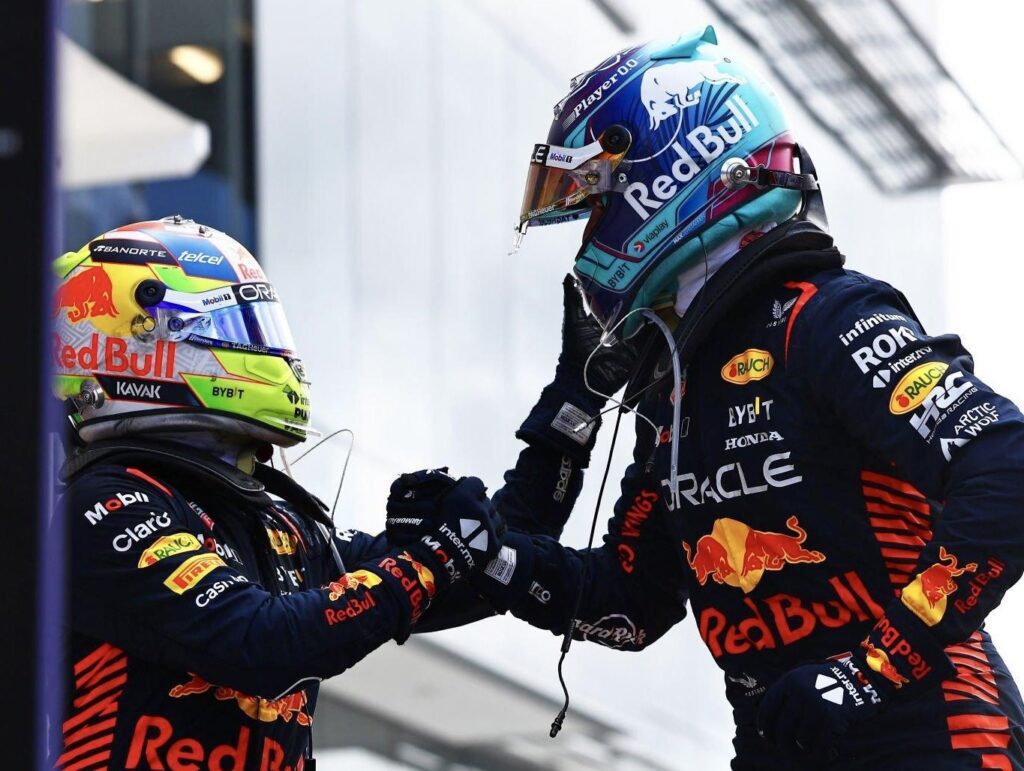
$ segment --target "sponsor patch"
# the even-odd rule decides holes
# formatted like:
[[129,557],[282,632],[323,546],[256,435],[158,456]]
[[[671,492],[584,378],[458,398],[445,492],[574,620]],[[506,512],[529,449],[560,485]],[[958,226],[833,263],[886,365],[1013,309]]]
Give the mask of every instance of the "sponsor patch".
[[164,581],[164,585],[177,594],[181,595],[193,588],[200,580],[215,569],[226,566],[222,559],[215,554],[205,553],[187,559]]
[[919,407],[948,368],[948,363],[932,361],[916,366],[904,375],[893,390],[890,398],[889,409],[892,414],[899,415],[908,413]]
[[507,546],[502,546],[497,556],[488,563],[484,570],[485,574],[491,577],[504,585],[509,585],[515,571],[517,560],[517,553],[514,548]]
[[753,381],[758,381],[762,380],[770,375],[774,366],[774,361],[770,352],[761,349],[751,348],[733,357],[722,367],[721,376],[724,381],[738,385],[743,385]]
[[596,422],[591,422],[590,416],[582,410],[569,403],[565,402],[551,423],[551,427],[570,438],[581,445],[585,445],[593,432]]
[[161,560],[182,552],[198,551],[201,547],[199,540],[189,533],[177,533],[159,538],[143,552],[138,561],[138,567],[142,568],[150,566]]

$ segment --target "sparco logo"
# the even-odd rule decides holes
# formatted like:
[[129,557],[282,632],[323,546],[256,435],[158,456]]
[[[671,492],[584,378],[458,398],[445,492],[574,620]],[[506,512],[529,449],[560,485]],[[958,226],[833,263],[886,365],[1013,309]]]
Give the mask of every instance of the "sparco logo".
[[625,648],[638,649],[644,646],[646,635],[645,630],[637,628],[630,618],[622,614],[610,614],[594,622],[587,622],[576,619],[576,628],[585,639],[613,648]]
[[573,468],[571,458],[564,454],[561,459],[561,463],[559,471],[559,478],[556,484],[552,499],[558,502],[562,502],[567,491]]

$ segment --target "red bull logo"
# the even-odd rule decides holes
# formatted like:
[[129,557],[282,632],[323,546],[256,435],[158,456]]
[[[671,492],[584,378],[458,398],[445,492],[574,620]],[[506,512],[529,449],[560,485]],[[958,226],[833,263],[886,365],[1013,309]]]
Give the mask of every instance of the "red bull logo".
[[77,323],[87,318],[102,316],[116,317],[118,313],[112,298],[113,290],[111,280],[102,266],[94,266],[86,269],[70,278],[56,291],[54,304],[53,317],[57,317],[63,309],[68,309],[68,320],[73,323]]
[[960,567],[956,556],[949,553],[944,546],[940,546],[939,555],[939,562],[932,565],[917,575],[914,580],[901,590],[902,603],[929,626],[933,626],[939,622],[944,615],[947,607],[947,597],[956,592],[958,587],[954,579],[968,572],[972,573],[976,572],[978,565],[972,562]]
[[363,570],[356,570],[342,575],[328,585],[329,594],[328,599],[333,602],[338,601],[346,592],[357,590],[361,587],[371,588],[383,582],[381,577],[369,571]]
[[792,534],[756,530],[734,519],[722,518],[715,521],[711,533],[701,537],[693,550],[685,540],[683,544],[689,566],[694,572],[699,583],[703,586],[710,577],[717,583],[740,588],[746,593],[752,591],[760,581],[765,571],[778,571],[788,564],[824,562],[826,558],[822,552],[802,547],[807,537],[796,516],[790,516],[785,523]]
[[53,336],[52,356],[55,366],[61,370],[94,372],[171,380],[176,378],[176,342],[159,340],[149,352],[134,350],[135,342],[119,338],[92,334],[87,342],[77,345],[66,343],[56,332]]
[[427,592],[429,598],[433,598],[436,591],[436,586],[432,571],[416,560],[408,553],[408,552],[404,552],[398,558],[407,561],[411,564],[417,575],[418,580]]
[[866,639],[861,643],[866,652],[866,660],[869,668],[888,680],[898,689],[905,683],[909,682],[909,679],[900,674],[896,668],[891,662],[887,653],[877,648]]
[[643,73],[641,84],[641,102],[649,117],[649,127],[656,131],[663,121],[683,110],[698,105],[701,96],[700,87],[706,82],[717,84],[729,83],[742,84],[746,82],[743,78],[721,72],[713,61],[704,60],[674,62],[650,68]]
[[172,698],[176,698],[207,693],[212,690],[214,698],[219,701],[235,701],[240,709],[249,717],[260,722],[273,722],[279,719],[289,723],[294,719],[297,725],[308,726],[312,725],[312,718],[306,710],[307,698],[305,691],[299,691],[274,700],[269,700],[244,694],[234,689],[221,686],[215,686],[198,675],[192,674],[190,680],[171,688],[169,694]]
[[743,596],[741,606],[731,602],[726,608],[706,607],[700,609],[697,620],[700,635],[714,657],[742,655],[750,651],[772,650],[796,643],[812,635],[820,628],[835,629],[854,623],[863,623],[882,616],[883,609],[873,598],[855,571],[847,571],[814,586],[817,595],[812,599],[781,592],[762,598]]

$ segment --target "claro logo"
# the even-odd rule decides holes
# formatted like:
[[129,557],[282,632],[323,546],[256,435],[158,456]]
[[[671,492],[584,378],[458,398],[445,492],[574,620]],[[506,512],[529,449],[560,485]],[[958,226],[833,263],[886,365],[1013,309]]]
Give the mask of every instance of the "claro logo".
[[751,348],[733,357],[722,367],[721,376],[724,381],[734,384],[741,385],[764,379],[771,373],[774,366],[773,356],[765,350]]
[[948,368],[948,364],[941,362],[927,362],[912,369],[904,375],[895,388],[890,398],[889,409],[892,414],[901,415],[912,411],[922,404],[926,397],[936,385]]

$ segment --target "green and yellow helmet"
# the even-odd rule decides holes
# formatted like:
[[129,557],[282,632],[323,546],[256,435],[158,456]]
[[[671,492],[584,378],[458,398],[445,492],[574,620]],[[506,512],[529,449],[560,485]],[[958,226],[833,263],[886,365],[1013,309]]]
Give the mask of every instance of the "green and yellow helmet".
[[65,253],[54,265],[59,282],[53,305],[54,326],[52,352],[56,369],[55,394],[69,405],[72,421],[83,441],[156,431],[213,430],[289,447],[306,439],[310,412],[308,385],[277,293],[252,254],[226,234],[178,216],[123,226],[99,236],[77,252]]

